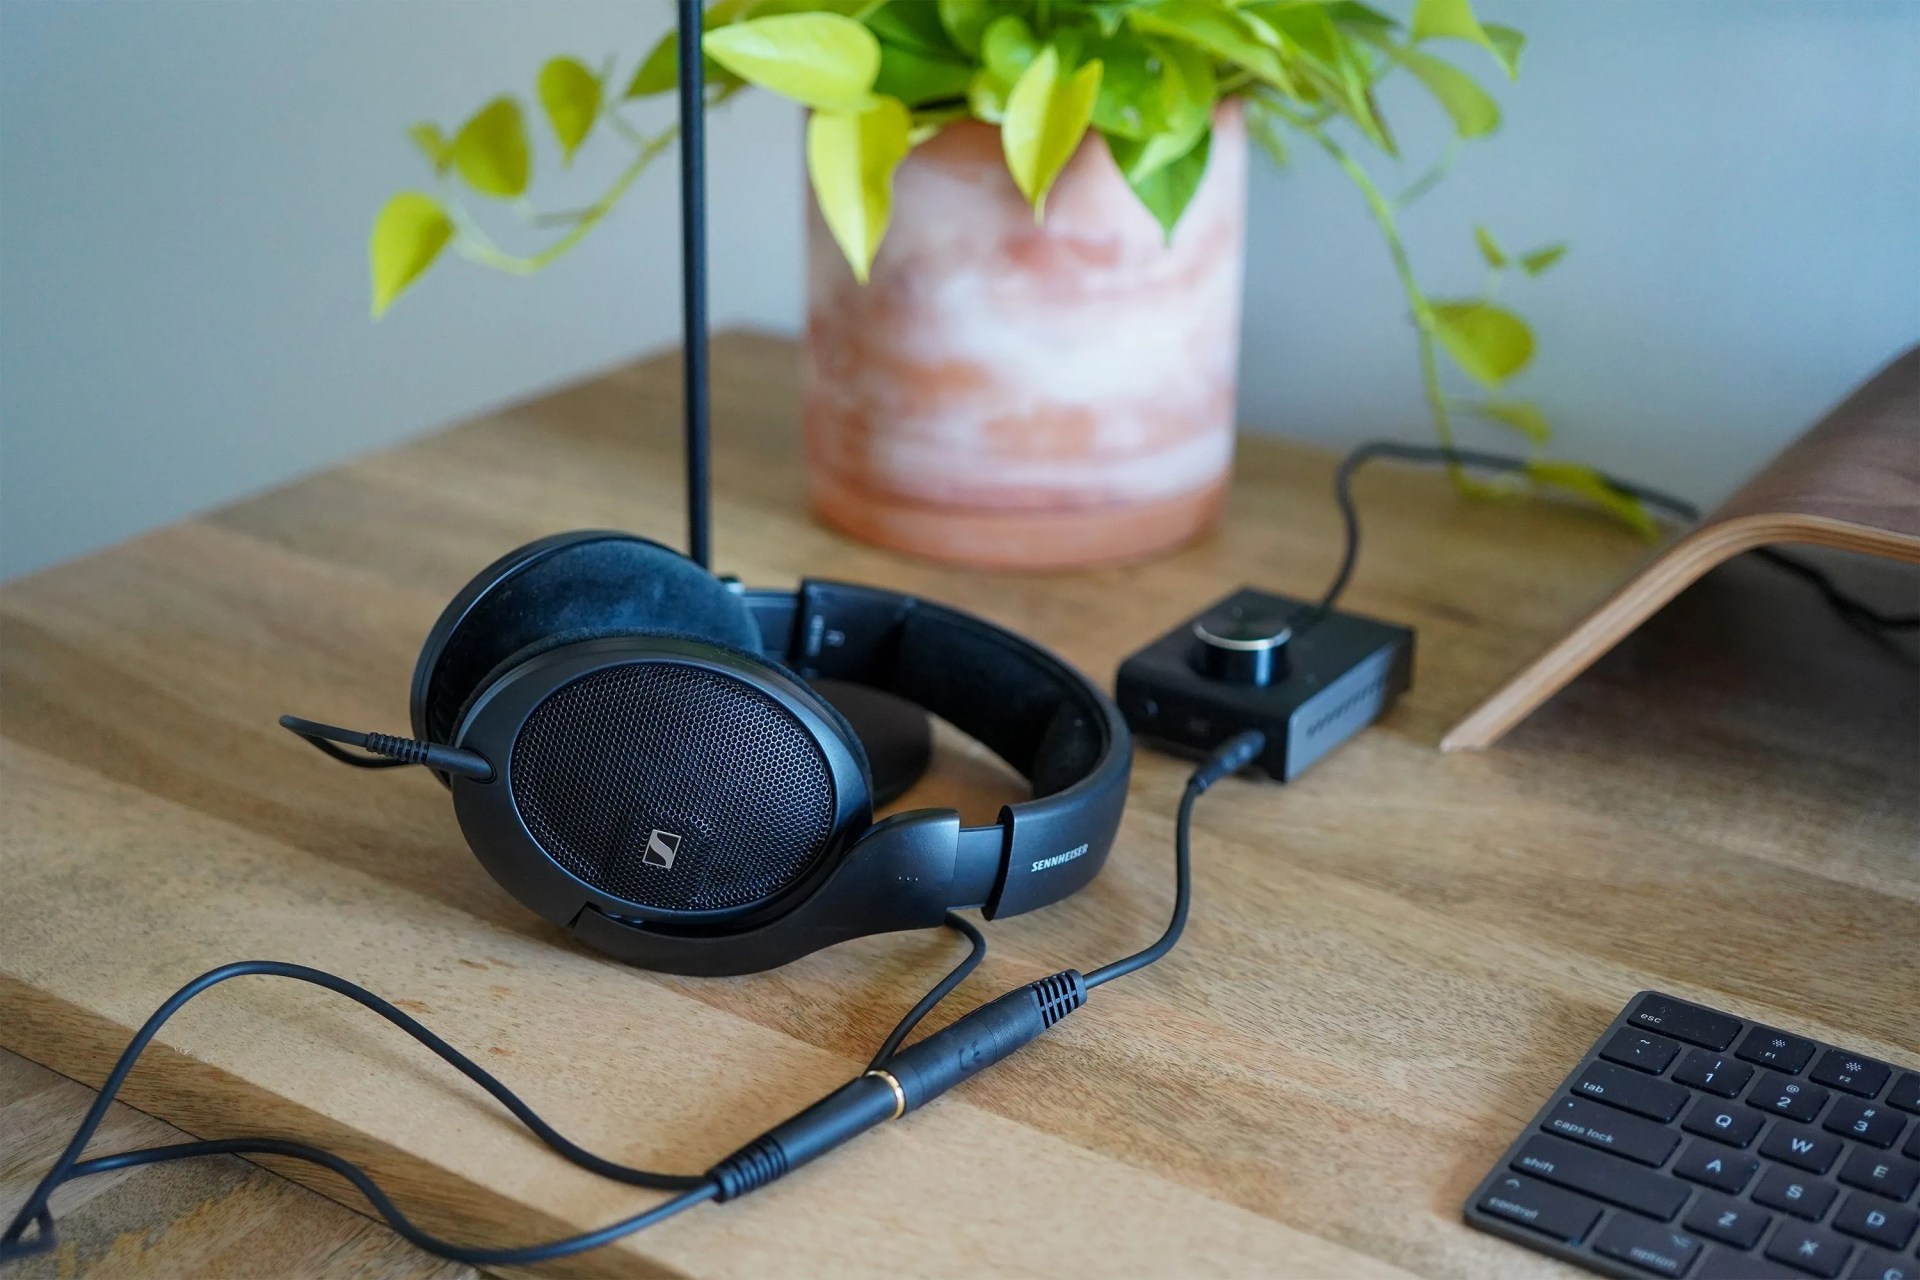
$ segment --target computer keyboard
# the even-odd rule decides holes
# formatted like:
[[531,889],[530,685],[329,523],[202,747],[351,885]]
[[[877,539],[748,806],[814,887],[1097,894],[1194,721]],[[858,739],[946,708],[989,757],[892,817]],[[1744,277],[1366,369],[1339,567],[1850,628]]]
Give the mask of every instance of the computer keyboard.
[[1920,1280],[1920,1073],[1654,992],[1635,995],[1469,1199],[1465,1212],[1469,1224],[1610,1276],[1715,1280],[1806,1279]]

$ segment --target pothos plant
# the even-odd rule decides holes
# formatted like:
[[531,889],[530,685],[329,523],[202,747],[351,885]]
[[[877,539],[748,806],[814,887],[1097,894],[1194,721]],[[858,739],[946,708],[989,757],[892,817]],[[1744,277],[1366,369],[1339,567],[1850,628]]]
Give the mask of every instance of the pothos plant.
[[[1415,0],[1406,21],[1356,0],[716,0],[706,11],[707,105],[716,106],[751,84],[808,107],[806,165],[820,212],[855,275],[864,283],[890,220],[894,171],[913,148],[961,120],[997,125],[1010,178],[1041,220],[1050,187],[1089,133],[1097,134],[1140,202],[1170,237],[1207,171],[1215,109],[1229,99],[1242,103],[1250,136],[1278,163],[1294,138],[1320,149],[1353,181],[1382,236],[1413,319],[1423,392],[1440,442],[1452,445],[1458,413],[1516,432],[1529,443],[1531,481],[1579,493],[1650,535],[1654,526],[1641,506],[1582,465],[1540,456],[1551,430],[1540,408],[1505,391],[1532,359],[1535,340],[1525,320],[1495,297],[1505,275],[1539,276],[1563,256],[1562,243],[1511,254],[1482,226],[1473,235],[1490,273],[1479,296],[1432,298],[1418,284],[1398,226],[1402,211],[1442,177],[1459,143],[1495,132],[1501,108],[1471,75],[1435,50],[1476,54],[1511,79],[1518,72],[1522,33],[1477,19],[1469,0]],[[521,274],[537,271],[583,240],[678,132],[638,130],[622,109],[677,87],[677,42],[669,32],[626,77],[563,55],[547,62],[536,77],[537,98],[565,166],[595,137],[629,147],[629,158],[599,199],[575,211],[541,211],[528,200],[533,158],[523,106],[508,94],[486,103],[450,135],[431,122],[409,130],[439,180],[439,192],[400,191],[378,213],[370,239],[373,314],[379,315],[449,246],[485,266]],[[1403,192],[1388,194],[1355,156],[1362,147],[1397,158],[1395,135],[1377,102],[1376,86],[1395,73],[1417,80],[1451,122],[1454,137],[1442,159]],[[479,226],[464,193],[505,201],[546,243],[527,255],[505,251]],[[1473,492],[1502,492],[1453,468],[1456,482]],[[1473,391],[1450,391],[1442,356]]]

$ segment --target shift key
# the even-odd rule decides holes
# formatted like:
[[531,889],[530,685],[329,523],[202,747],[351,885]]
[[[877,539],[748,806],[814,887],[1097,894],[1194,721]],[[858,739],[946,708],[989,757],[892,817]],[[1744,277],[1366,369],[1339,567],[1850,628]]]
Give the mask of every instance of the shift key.
[[1652,1078],[1643,1073],[1597,1061],[1588,1067],[1574,1087],[1574,1093],[1665,1123],[1672,1121],[1689,1099],[1689,1090],[1668,1081]]
[[1599,1198],[1665,1222],[1670,1221],[1690,1194],[1687,1185],[1609,1154],[1586,1148],[1553,1136],[1534,1135],[1511,1162],[1512,1169]]

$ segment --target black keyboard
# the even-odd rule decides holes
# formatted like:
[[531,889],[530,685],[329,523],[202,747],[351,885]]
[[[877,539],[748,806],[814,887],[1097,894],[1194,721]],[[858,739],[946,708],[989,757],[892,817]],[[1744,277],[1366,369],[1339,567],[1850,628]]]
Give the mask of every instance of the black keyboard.
[[1635,996],[1473,1194],[1464,1211],[1470,1225],[1610,1276],[1717,1280],[1870,1278],[1874,1280],[1920,1280],[1920,1073],[1653,992]]

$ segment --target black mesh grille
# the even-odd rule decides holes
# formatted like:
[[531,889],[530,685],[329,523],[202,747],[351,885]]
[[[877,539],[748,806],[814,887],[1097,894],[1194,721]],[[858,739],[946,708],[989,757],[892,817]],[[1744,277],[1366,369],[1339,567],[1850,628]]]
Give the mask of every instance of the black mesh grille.
[[822,849],[831,830],[833,791],[826,762],[812,734],[784,707],[746,682],[709,670],[662,663],[631,663],[594,672],[565,685],[536,707],[522,727],[512,753],[511,782],[515,803],[532,836],[567,871],[605,893],[645,906],[674,910],[720,910],[760,901],[794,881]]

